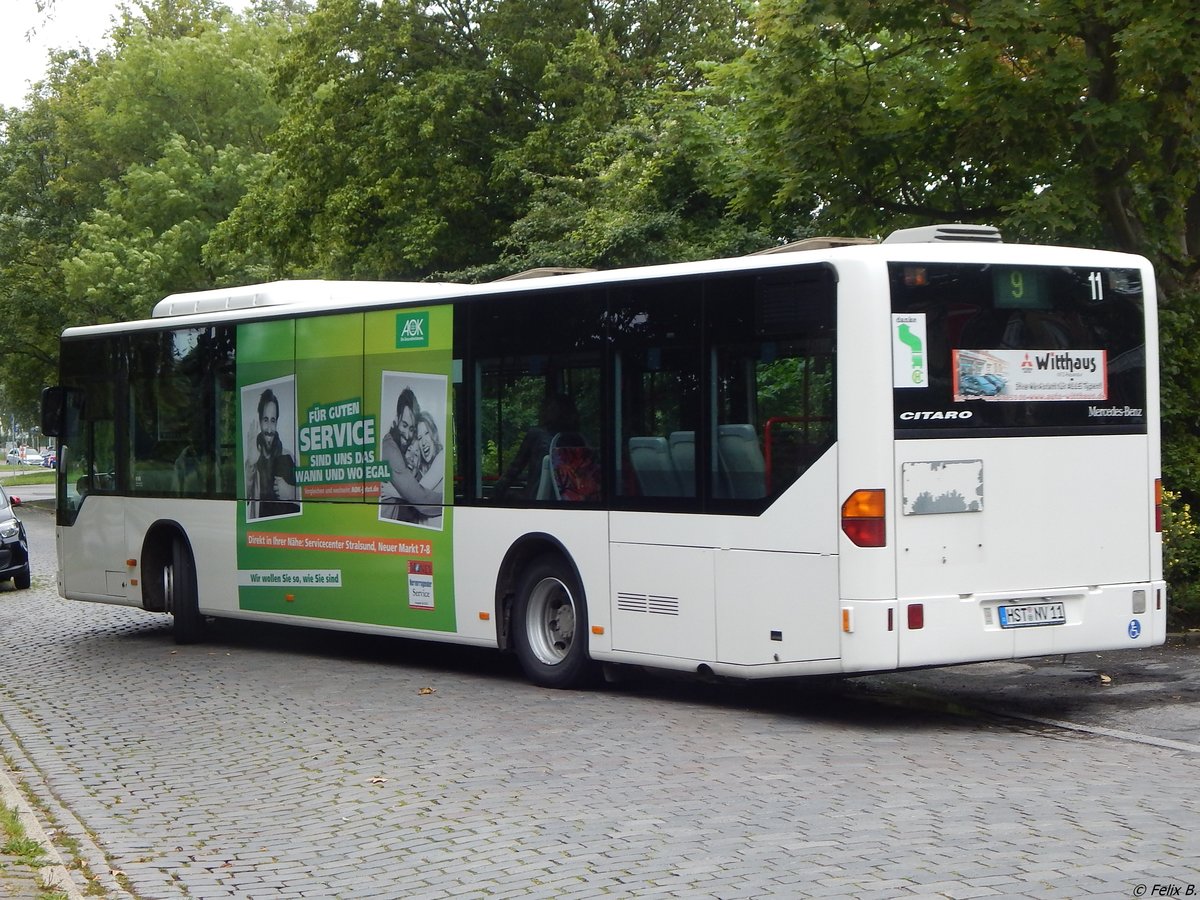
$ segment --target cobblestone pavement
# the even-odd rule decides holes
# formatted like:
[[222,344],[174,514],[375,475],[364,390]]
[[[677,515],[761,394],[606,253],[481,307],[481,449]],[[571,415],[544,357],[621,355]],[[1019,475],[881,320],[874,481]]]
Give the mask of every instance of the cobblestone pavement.
[[37,900],[44,892],[39,870],[16,862],[5,861],[0,863],[0,898],[7,900]]
[[305,630],[220,623],[208,645],[175,647],[166,620],[139,611],[57,600],[49,567],[34,559],[39,575],[31,592],[0,591],[0,746],[45,805],[53,826],[79,843],[77,852],[109,897],[179,898],[715,897],[1133,897],[1158,885],[1200,888],[1200,753],[1098,733],[879,702],[880,687],[830,683],[737,687],[648,678],[590,693],[557,693],[528,686],[509,661],[489,652]]
[[915,702],[991,712],[997,715],[1200,754],[1200,634],[1172,635],[1165,646],[1136,651],[1130,650],[987,663],[865,677],[853,680],[856,685],[910,698]]

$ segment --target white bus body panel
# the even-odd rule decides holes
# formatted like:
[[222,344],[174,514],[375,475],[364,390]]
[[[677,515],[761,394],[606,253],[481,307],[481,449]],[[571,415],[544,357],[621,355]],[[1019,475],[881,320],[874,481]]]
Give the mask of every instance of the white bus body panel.
[[[623,652],[674,660],[665,664],[677,668],[708,668],[749,677],[753,668],[820,660],[835,661],[839,657],[836,500],[837,448],[831,448],[760,516],[646,514],[617,511],[611,513],[611,606],[613,659]],[[825,672],[838,669],[836,661],[823,665]]]
[[140,600],[130,601],[125,550],[125,507],[127,500],[92,495],[84,504],[74,527],[56,529],[56,547],[58,558],[60,595],[68,598],[110,603],[140,605]]
[[[894,457],[891,390],[892,371],[889,305],[886,291],[880,290],[887,282],[887,262],[854,260],[837,265],[839,275],[837,408],[839,461],[837,494],[832,513],[838,518],[841,505],[855,490],[885,489],[890,500]],[[895,602],[897,594],[894,548],[894,516],[887,515],[887,544],[883,547],[857,547],[837,529],[841,606],[850,629],[841,631],[841,672],[895,669],[898,655]]]
[[[237,612],[235,528],[235,504],[229,501],[191,500],[182,503],[174,499],[115,497],[94,494],[84,499],[74,526],[57,528],[57,548],[59,556],[60,594],[68,598],[142,607],[141,560],[143,542],[148,529],[157,521],[177,521],[191,542],[197,561],[198,594],[202,612],[214,615],[229,615]],[[223,560],[225,564],[205,565],[204,560]]]
[[[951,593],[982,593],[1143,581],[1150,579],[1150,535],[1153,530],[1152,481],[1113,475],[1148,470],[1145,435],[954,440],[896,442],[896,552],[899,596],[906,598]],[[903,490],[906,479],[913,489],[925,467],[905,464],[961,461],[981,471],[977,511],[905,515]]]
[[[894,464],[891,388],[892,374],[890,324],[886,286],[888,279],[886,261],[852,261],[838,265],[837,449],[839,458],[837,496],[831,512],[839,518],[841,505],[855,490],[890,489]],[[886,548],[864,548],[855,546],[838,528],[836,532],[839,543],[841,596],[846,600],[893,600],[896,596],[895,566],[890,563],[892,540],[890,532]]]
[[463,506],[454,509],[454,574],[457,632],[477,643],[497,644],[497,624],[495,620],[497,580],[507,553],[522,538],[533,534],[551,535],[575,564],[584,588],[591,627],[604,629],[604,636],[591,635],[593,649],[602,652],[606,648],[609,623],[604,599],[608,592],[608,513],[602,510],[572,509],[553,510],[537,509],[499,509]]
[[[1159,550],[1153,527],[1153,484],[1149,478],[1114,477],[1114,473],[1149,472],[1147,438],[1143,435],[898,441],[894,504],[900,634],[899,665],[908,666],[1160,644],[1165,636],[1165,616],[1152,562]],[[926,468],[919,463],[957,461],[980,473],[977,511],[905,515],[904,494],[918,488]],[[1066,624],[1004,629],[999,623],[999,605],[1061,601],[1065,606]],[[923,603],[923,628],[907,629],[905,608],[911,603]],[[1136,612],[1134,591],[1143,591],[1144,612]]]

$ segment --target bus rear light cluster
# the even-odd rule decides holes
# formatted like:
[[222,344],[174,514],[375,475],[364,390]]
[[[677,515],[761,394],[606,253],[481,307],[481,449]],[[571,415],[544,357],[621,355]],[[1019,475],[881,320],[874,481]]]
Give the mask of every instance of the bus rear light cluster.
[[1156,478],[1154,484],[1154,513],[1155,529],[1156,533],[1161,533],[1163,529],[1163,491],[1161,478]]
[[886,545],[885,491],[881,489],[860,489],[853,492],[841,506],[841,528],[846,535],[857,547],[882,547]]

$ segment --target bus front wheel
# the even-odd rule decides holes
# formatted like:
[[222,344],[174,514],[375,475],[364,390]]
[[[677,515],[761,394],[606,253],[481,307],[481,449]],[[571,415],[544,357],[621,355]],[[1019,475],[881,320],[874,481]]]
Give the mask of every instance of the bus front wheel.
[[513,637],[515,649],[522,668],[529,679],[540,686],[565,689],[585,686],[591,681],[595,667],[587,652],[587,608],[582,588],[570,565],[558,555],[547,555],[535,559],[527,568],[519,584],[513,618]]
[[176,644],[191,644],[200,641],[203,635],[203,618],[199,613],[197,581],[195,563],[189,548],[181,538],[174,538],[172,542],[170,559],[162,570],[162,589],[166,608],[173,616],[173,634]]

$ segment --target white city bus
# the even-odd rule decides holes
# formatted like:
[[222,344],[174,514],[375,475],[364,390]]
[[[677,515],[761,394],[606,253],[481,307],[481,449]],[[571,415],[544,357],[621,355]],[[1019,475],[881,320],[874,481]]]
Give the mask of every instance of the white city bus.
[[533,682],[558,688],[584,683],[601,664],[631,664],[749,679],[869,671],[1159,644],[1165,640],[1165,590],[1161,564],[1159,406],[1154,275],[1144,258],[1109,252],[1003,243],[995,229],[955,226],[900,231],[881,243],[814,241],[815,246],[742,258],[473,284],[285,282],[168,296],[145,321],[68,329],[61,339],[61,384],[44,395],[44,432],[60,438],[57,522],[61,595],[173,614],[177,641],[199,640],[209,617],[253,619],[513,649]]

